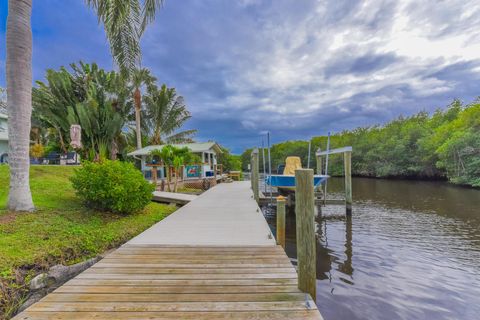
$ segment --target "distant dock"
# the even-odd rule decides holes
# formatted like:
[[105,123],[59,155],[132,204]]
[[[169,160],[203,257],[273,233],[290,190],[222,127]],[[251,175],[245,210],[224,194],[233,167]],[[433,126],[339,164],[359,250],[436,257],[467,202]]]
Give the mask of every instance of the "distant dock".
[[206,319],[322,319],[313,299],[298,289],[297,273],[281,246],[277,245],[250,189],[250,182],[232,182],[218,185],[199,196],[165,219],[131,240],[96,264],[18,315],[13,319],[193,319],[197,320]]

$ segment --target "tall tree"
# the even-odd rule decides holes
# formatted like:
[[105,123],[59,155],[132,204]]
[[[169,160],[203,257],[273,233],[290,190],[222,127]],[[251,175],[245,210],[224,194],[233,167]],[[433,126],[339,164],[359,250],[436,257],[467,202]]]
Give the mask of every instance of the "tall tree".
[[136,135],[136,143],[137,149],[142,149],[141,126],[141,117],[142,97],[142,93],[141,91],[143,87],[152,87],[156,79],[150,72],[147,68],[142,68],[140,69],[135,69],[131,74],[131,81],[135,111]]
[[7,91],[7,107],[9,119],[9,153],[10,175],[10,188],[7,207],[11,210],[18,211],[33,211],[34,207],[31,194],[29,180],[29,140],[31,124],[30,120],[32,111],[31,101],[32,79],[32,39],[31,22],[32,0],[10,0],[8,4],[8,11],[6,37],[6,69]]
[[127,84],[126,79],[119,73],[112,71],[106,71],[100,68],[95,64],[87,64],[80,62],[80,64],[71,64],[72,72],[62,67],[59,71],[47,70],[46,83],[37,80],[37,87],[33,89],[33,120],[41,123],[45,126],[54,129],[57,135],[61,147],[65,153],[68,146],[66,142],[72,124],[80,124],[82,129],[83,156],[91,160],[110,157],[114,159],[119,150],[119,145],[123,135],[122,130],[127,120],[131,107],[130,88]]
[[105,32],[110,45],[111,54],[122,73],[126,74],[131,81],[134,87],[133,93],[135,104],[136,138],[137,149],[142,148],[141,139],[140,120],[141,110],[141,87],[153,78],[146,69],[139,68],[141,59],[140,39],[147,25],[154,20],[156,11],[162,6],[164,0],[132,0],[128,1],[108,0],[86,0],[87,4],[96,11],[99,20],[104,26]]

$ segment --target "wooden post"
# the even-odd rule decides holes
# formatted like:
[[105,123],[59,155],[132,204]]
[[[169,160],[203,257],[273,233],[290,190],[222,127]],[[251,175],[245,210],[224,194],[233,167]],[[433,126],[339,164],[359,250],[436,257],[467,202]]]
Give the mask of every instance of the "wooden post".
[[316,247],[314,213],[314,196],[313,173],[313,169],[300,169],[295,171],[295,179],[296,183],[295,200],[296,224],[297,249],[298,271],[298,288],[302,291],[310,294],[313,300],[316,298]]
[[286,199],[282,196],[278,196],[277,199],[277,207],[276,228],[276,236],[277,244],[282,246],[285,250],[285,230],[286,208]]
[[259,201],[259,154],[258,149],[254,149],[252,152],[252,184],[253,188],[254,198],[258,203]]
[[322,167],[323,163],[322,158],[321,156],[316,156],[316,169],[317,167],[316,173],[319,175],[321,175],[323,170],[322,170],[323,168]]
[[344,152],[344,164],[345,186],[345,197],[346,213],[347,215],[351,215],[352,211],[352,187],[351,166],[351,156],[352,152],[350,151],[346,151],[348,152]]
[[152,169],[152,179],[155,186],[156,188],[157,184],[157,166],[153,166],[151,167]]
[[252,152],[251,156],[249,168],[250,170],[250,177],[251,187],[252,191],[254,189],[253,184],[253,154]]

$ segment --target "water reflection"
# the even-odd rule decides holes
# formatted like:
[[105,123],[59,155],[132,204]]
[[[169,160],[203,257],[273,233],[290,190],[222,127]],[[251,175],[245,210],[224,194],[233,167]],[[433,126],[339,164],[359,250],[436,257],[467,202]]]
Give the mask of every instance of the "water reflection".
[[[354,179],[354,211],[351,217],[345,216],[343,206],[326,206],[317,217],[317,303],[325,319],[479,319],[480,308],[480,190],[453,187],[444,183],[363,179]],[[295,215],[289,214],[286,223],[286,250],[289,257],[296,258],[295,229]],[[334,198],[343,187],[341,179],[332,179],[329,186]],[[266,216],[271,228],[275,229],[275,214]]]

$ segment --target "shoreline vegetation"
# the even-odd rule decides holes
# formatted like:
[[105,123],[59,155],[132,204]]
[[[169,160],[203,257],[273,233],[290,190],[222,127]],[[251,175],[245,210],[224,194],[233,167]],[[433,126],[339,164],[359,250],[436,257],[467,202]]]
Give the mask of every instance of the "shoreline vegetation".
[[[352,161],[352,174],[359,177],[428,180],[446,180],[454,184],[472,187],[480,188],[480,99],[470,104],[462,104],[459,100],[455,100],[444,109],[438,109],[432,114],[423,111],[408,117],[401,116],[382,126],[378,125],[342,131],[331,136],[331,149],[347,146],[353,146]],[[302,166],[307,167],[309,141],[296,140],[274,144],[271,149],[272,169],[275,173],[277,166],[283,164],[287,156],[299,156],[302,160]],[[330,155],[328,174],[334,176],[341,176],[343,172],[343,159],[341,155]],[[311,138],[312,152],[310,163],[311,168],[317,167],[314,152],[319,148],[325,151],[327,143],[327,136],[320,136]],[[246,149],[242,155],[242,169],[247,170],[252,149]],[[259,171],[263,171],[261,162]]]
[[[28,283],[37,274],[44,272],[54,265],[59,264],[69,265],[89,259],[117,247],[175,211],[175,207],[151,202],[140,212],[127,215],[88,209],[76,195],[70,179],[75,169],[73,166],[34,166],[30,168],[32,194],[37,210],[31,213],[18,213],[5,210],[9,188],[0,188],[0,240],[0,317],[10,318],[26,298],[29,292]],[[9,186],[9,166],[0,166],[0,185]]]

